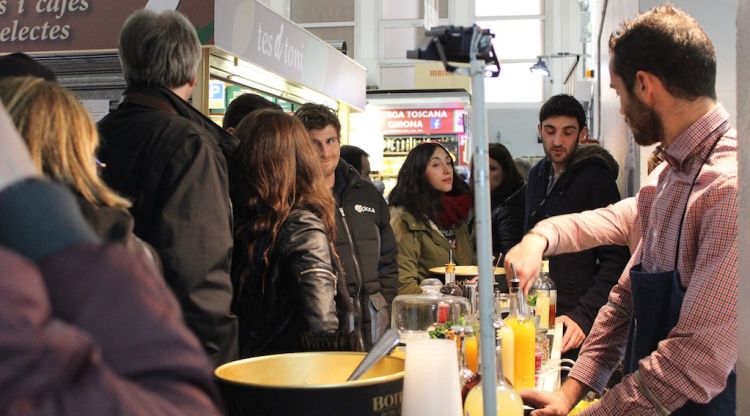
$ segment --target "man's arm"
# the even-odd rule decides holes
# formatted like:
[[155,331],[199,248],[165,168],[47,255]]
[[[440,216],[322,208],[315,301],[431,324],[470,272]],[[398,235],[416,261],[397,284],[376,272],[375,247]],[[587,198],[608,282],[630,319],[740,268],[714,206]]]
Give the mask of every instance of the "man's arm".
[[641,237],[640,223],[637,211],[637,196],[624,199],[614,204],[598,209],[548,218],[540,222],[524,236],[521,242],[505,255],[505,265],[507,269],[512,262],[525,291],[530,287],[538,273],[542,257],[581,251],[607,244],[614,245],[627,245],[633,253]]
[[637,209],[637,196],[624,199],[608,206],[583,212],[558,216],[541,221],[530,231],[545,237],[549,244],[543,255],[548,256],[582,251],[604,245],[613,245],[628,246],[631,252],[634,251],[641,237],[641,232]]
[[[671,411],[681,407],[686,401],[706,402],[724,390],[728,376],[736,364],[737,357],[736,334],[737,321],[736,308],[737,286],[737,178],[732,178],[716,186],[701,198],[702,207],[698,208],[700,225],[695,265],[682,305],[679,321],[666,340],[660,342],[656,351],[639,362],[638,374],[629,376],[605,395],[599,405],[591,408],[591,414],[614,414],[647,415],[656,414],[655,406],[661,406]],[[613,332],[599,331],[600,335],[594,344],[589,338],[584,345],[584,350],[592,350],[612,342]],[[579,362],[571,373],[571,377],[578,377],[577,369],[581,364],[591,365],[594,360],[579,358]],[[600,315],[591,334],[602,319]]]
[[199,136],[189,136],[167,162],[160,186],[160,207],[152,227],[144,239],[155,247],[162,259],[166,281],[179,300],[187,325],[198,337],[207,353],[217,366],[237,357],[237,329],[236,318],[230,311],[232,288],[229,273],[229,265],[232,246],[232,235],[226,169],[222,154]]

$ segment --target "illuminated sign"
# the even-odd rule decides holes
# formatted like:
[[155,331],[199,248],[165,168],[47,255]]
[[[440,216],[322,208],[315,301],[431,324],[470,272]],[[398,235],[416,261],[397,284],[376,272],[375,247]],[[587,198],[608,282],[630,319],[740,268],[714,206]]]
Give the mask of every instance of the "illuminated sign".
[[452,109],[389,109],[381,112],[382,116],[381,129],[383,135],[416,134],[430,135],[439,134],[445,134],[464,133],[463,126],[462,110]]

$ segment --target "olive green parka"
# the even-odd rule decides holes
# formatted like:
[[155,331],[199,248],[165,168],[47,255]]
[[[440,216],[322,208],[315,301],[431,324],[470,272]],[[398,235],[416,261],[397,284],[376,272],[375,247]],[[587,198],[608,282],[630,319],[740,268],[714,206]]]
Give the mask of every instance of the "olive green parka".
[[[449,259],[450,243],[440,232],[432,221],[426,223],[417,219],[402,207],[390,207],[390,223],[393,230],[398,248],[398,261],[399,283],[398,294],[417,294],[422,293],[419,285],[423,280],[432,276],[428,269],[435,267],[445,266]],[[453,260],[458,265],[473,265],[475,257],[467,226],[463,221],[456,226],[456,248],[453,252]]]

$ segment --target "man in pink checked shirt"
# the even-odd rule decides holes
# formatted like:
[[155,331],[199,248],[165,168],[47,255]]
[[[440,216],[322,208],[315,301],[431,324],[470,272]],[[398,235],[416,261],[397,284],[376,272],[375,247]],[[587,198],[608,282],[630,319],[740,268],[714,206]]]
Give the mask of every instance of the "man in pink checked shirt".
[[737,262],[737,136],[715,94],[716,60],[713,45],[696,21],[674,6],[661,6],[645,12],[626,24],[610,37],[610,64],[611,86],[620,96],[621,109],[638,145],[662,144],[664,160],[651,174],[637,196],[602,209],[548,219],[538,224],[505,258],[506,268],[512,263],[527,290],[543,256],[584,249],[601,244],[627,244],[634,253],[617,285],[611,290],[608,303],[602,307],[574,367],[561,389],[553,393],[522,391],[523,401],[541,408],[531,415],[565,415],[590,388],[601,393],[620,359],[628,375],[582,415],[733,415],[736,411],[735,401]]

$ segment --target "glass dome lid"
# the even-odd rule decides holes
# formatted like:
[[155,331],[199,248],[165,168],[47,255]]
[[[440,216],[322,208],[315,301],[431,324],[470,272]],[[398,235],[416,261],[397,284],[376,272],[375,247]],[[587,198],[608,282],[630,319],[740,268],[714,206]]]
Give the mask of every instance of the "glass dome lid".
[[438,327],[448,328],[452,325],[468,319],[470,311],[469,301],[463,297],[445,295],[439,292],[443,284],[437,279],[428,278],[420,284],[423,294],[405,294],[397,296],[394,300],[392,306],[392,318],[391,327],[398,330],[402,342],[407,343],[411,340],[430,338],[430,331],[435,331]]

